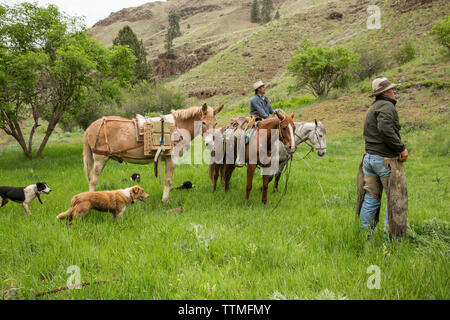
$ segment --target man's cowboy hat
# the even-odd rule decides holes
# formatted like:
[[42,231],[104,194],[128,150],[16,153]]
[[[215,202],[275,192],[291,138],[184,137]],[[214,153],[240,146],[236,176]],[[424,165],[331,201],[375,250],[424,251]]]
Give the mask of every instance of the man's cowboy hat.
[[383,77],[379,77],[375,79],[372,84],[372,92],[370,95],[370,97],[376,96],[393,88],[397,86],[397,84],[391,83],[387,78]]
[[254,91],[255,90],[256,90],[265,85],[264,82],[260,81],[259,81],[253,84]]

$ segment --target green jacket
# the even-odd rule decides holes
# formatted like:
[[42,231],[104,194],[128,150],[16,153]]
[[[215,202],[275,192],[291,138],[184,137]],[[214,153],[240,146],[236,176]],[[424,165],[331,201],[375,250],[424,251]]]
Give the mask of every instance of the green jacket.
[[393,158],[399,156],[399,154],[405,150],[405,146],[401,140],[400,131],[401,127],[399,121],[399,117],[395,107],[396,101],[382,96],[378,96],[377,99],[367,113],[364,128],[365,149],[367,154],[379,155],[388,158]]

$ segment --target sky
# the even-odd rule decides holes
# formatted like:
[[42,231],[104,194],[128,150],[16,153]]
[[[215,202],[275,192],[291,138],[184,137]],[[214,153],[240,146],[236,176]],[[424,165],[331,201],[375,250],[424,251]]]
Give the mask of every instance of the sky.
[[[59,7],[62,11],[71,16],[81,16],[85,17],[85,21],[86,27],[90,28],[97,22],[109,16],[110,13],[119,11],[124,8],[140,6],[145,3],[156,1],[154,0],[31,0],[27,1],[15,0],[4,0],[1,2],[5,2],[10,5],[23,2],[37,2],[40,6],[45,6],[49,4],[53,4]],[[162,2],[166,0],[158,0]]]

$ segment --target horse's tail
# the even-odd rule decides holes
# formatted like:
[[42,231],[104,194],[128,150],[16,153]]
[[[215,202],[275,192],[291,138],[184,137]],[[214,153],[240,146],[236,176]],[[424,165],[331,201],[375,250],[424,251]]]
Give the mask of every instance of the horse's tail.
[[93,165],[93,153],[89,145],[87,130],[86,132],[83,141],[83,156],[84,168],[85,172],[88,182],[90,182],[90,175]]

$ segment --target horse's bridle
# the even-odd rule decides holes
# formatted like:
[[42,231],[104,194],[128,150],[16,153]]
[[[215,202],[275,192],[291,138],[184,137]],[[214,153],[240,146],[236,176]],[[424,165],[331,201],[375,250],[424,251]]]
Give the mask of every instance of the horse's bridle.
[[314,149],[319,151],[326,150],[327,148],[322,146],[320,139],[317,132],[317,126],[315,126],[314,130],[314,134],[319,144],[319,148],[316,148],[307,141],[308,139],[309,138],[303,139],[295,132],[294,131],[295,136],[297,136],[300,140],[301,142],[299,143],[305,143],[310,147],[312,148],[312,151],[314,151]]

